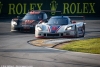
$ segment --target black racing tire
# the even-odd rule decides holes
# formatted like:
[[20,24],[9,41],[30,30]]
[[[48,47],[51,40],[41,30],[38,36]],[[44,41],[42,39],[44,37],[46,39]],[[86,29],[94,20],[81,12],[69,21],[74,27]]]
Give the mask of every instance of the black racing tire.
[[75,31],[74,29],[75,34],[74,37],[77,38],[78,38],[77,29],[75,25]]
[[31,28],[30,31],[31,33],[35,33],[35,29],[33,28]]
[[80,37],[84,37],[85,33],[85,26],[84,23],[82,29],[83,35]]

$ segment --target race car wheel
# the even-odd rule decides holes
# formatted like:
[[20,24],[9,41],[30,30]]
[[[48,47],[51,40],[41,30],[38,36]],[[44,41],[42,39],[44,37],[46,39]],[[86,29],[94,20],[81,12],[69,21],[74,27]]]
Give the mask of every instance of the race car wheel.
[[78,34],[76,26],[75,27],[74,33],[75,33],[74,37],[77,38],[79,37]]
[[82,37],[84,37],[85,33],[85,25],[83,25],[82,30],[83,34]]
[[32,33],[36,33],[34,31],[36,30],[33,28],[31,28],[30,31]]

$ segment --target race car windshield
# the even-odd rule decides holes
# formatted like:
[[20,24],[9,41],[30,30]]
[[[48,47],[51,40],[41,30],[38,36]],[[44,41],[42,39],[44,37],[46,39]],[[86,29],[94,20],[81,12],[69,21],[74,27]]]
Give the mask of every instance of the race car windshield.
[[42,19],[42,15],[40,14],[26,14],[23,18],[23,20],[41,20]]
[[64,18],[53,18],[49,20],[48,23],[48,24],[52,24],[51,25],[53,24],[60,25],[67,25],[68,23],[68,19]]

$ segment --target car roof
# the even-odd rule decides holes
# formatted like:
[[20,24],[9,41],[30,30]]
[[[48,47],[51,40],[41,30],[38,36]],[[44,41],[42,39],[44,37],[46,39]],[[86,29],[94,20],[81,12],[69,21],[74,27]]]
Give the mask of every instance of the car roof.
[[62,18],[67,19],[70,17],[66,16],[53,16],[50,18],[56,18],[54,19],[58,18]]

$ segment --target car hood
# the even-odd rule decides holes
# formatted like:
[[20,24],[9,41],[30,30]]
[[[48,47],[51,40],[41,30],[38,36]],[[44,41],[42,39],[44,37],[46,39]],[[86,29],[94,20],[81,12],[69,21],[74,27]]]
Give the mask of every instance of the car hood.
[[48,25],[48,28],[51,33],[55,33],[60,29],[62,25]]
[[42,28],[42,32],[44,32],[54,33],[58,32],[65,31],[65,29],[69,26],[71,25],[50,25],[43,23],[45,24],[39,24],[35,26],[38,27],[38,26]]
[[37,24],[37,21],[33,20],[22,20],[22,24],[27,24],[25,25],[29,24],[33,24],[33,25]]

